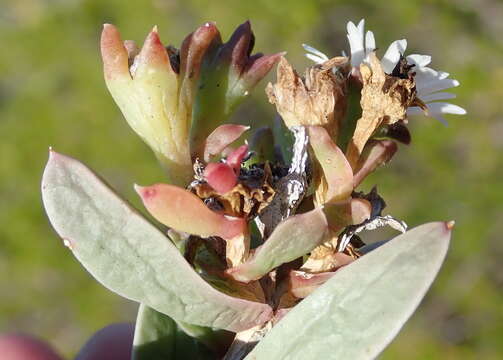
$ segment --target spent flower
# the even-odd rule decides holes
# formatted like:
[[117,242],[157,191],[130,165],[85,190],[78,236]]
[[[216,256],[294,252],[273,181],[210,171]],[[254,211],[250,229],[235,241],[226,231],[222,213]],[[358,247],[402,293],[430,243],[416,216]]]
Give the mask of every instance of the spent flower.
[[[467,112],[457,105],[438,101],[455,98],[454,94],[440,91],[459,86],[459,82],[454,79],[449,79],[449,73],[438,71],[428,67],[431,61],[431,56],[418,54],[404,55],[407,47],[407,39],[394,40],[388,47],[380,61],[384,72],[390,75],[399,70],[401,62],[405,60],[407,65],[414,65],[409,69],[414,75],[416,83],[418,97],[426,106],[411,106],[407,111],[408,115],[426,114],[433,117],[446,124],[443,114],[452,114],[463,115]],[[357,26],[351,20],[347,25],[347,36],[350,48],[350,58],[353,75],[360,77],[359,69],[362,63],[369,63],[370,54],[376,52],[376,43],[374,33],[369,30],[365,33],[365,20],[361,19]],[[317,49],[307,45],[303,45],[307,52],[306,57],[317,63],[325,62],[328,57]]]

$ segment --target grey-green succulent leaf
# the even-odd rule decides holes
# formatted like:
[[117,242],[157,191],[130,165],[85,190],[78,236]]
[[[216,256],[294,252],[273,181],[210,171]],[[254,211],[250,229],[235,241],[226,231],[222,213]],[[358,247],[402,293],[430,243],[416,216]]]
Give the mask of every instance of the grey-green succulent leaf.
[[202,360],[214,360],[218,359],[217,355],[212,352],[195,338],[190,336],[180,329],[175,321],[168,316],[156,311],[148,306],[141,304],[138,313],[135,330],[135,334],[134,338],[132,360],[183,360],[187,359]]
[[246,282],[259,279],[268,272],[282,264],[293,260],[304,255],[312,250],[324,240],[328,231],[328,223],[322,208],[321,207],[302,214],[292,216],[281,222],[262,246],[257,249],[251,259],[244,263],[236,267],[229,269],[228,273],[238,281]]
[[124,297],[144,304],[181,322],[238,332],[263,323],[271,317],[272,309],[268,305],[231,297],[216,290],[207,283],[195,272],[168,238],[127,203],[121,199],[88,168],[76,160],[51,151],[48,163],[44,172],[42,183],[43,201],[51,223],[75,256],[92,275],[106,287]]
[[388,345],[417,307],[437,274],[444,259],[449,244],[451,224],[440,222],[434,222],[417,227],[397,237],[341,269],[327,282],[290,311],[266,336],[245,359],[249,360],[288,359],[316,360],[321,359],[373,359]]

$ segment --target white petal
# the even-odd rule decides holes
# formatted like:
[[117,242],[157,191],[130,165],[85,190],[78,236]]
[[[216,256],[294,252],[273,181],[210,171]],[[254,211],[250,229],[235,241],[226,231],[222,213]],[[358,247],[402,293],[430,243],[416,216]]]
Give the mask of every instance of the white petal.
[[401,40],[397,40],[392,43],[388,48],[384,56],[381,61],[383,68],[384,72],[391,73],[397,64],[399,60],[401,55],[405,52],[407,45],[406,38]]
[[302,46],[306,51],[315,55],[320,58],[325,59],[325,61],[329,59],[325,54],[315,48],[310,46],[306,44],[302,44]]
[[465,109],[453,104],[442,102],[433,102],[433,103],[426,104],[430,113],[430,114],[434,115],[443,114],[448,114],[463,115],[467,114]]
[[436,83],[447,78],[449,75],[449,73],[439,71],[435,71],[435,70],[428,67],[418,67],[415,71],[416,74],[415,78],[418,90],[419,93],[423,95],[433,92],[434,91],[428,89]]
[[435,80],[425,84],[421,83],[416,83],[418,94],[420,97],[425,95],[433,93],[439,91],[459,86],[459,82],[454,79],[442,79],[440,80]]
[[359,22],[357,27],[359,31],[362,38],[363,40],[364,34],[364,29],[365,23],[365,19],[361,19],[360,22]]
[[434,93],[425,95],[420,97],[421,100],[426,103],[429,102],[434,101],[451,99],[456,98],[456,95],[451,93],[441,92],[437,92],[439,93]]
[[418,68],[412,70],[416,73],[415,79],[417,84],[425,85],[430,82],[440,80],[440,74],[436,71],[435,70],[428,67],[416,67]]
[[413,115],[424,115],[424,110],[419,107],[415,106],[413,107],[409,107],[407,110],[407,114],[408,116]]
[[364,42],[363,36],[359,29],[352,22],[348,22],[347,27],[348,34],[347,35],[350,46],[351,59],[351,63],[353,67],[358,67],[363,60],[364,56],[364,46],[363,42]]
[[431,61],[431,56],[427,55],[413,54],[406,56],[408,63],[414,64],[418,67],[424,67],[428,65]]
[[318,56],[308,53],[306,53],[305,56],[309,59],[317,64],[321,64],[328,60],[324,59],[326,58],[322,58]]
[[430,111],[428,114],[425,114],[423,110],[421,108],[417,107],[411,107],[407,109],[407,116],[421,115],[425,115],[433,117],[440,121],[442,123],[443,123],[446,127],[448,124],[444,117],[439,113],[432,114]]
[[445,126],[447,127],[448,126],[448,122],[447,121],[442,115],[443,114],[437,113],[433,114],[430,115],[439,121]]
[[375,38],[373,32],[371,31],[367,31],[365,38],[365,53],[367,54],[375,50],[376,46]]

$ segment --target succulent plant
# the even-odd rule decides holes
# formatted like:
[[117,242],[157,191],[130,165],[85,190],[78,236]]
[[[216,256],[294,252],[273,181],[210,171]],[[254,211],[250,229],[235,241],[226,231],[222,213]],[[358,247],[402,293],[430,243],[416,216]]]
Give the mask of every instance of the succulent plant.
[[[141,50],[131,41],[122,42],[117,28],[105,24],[101,44],[106,84],[129,124],[153,151],[168,173],[164,183],[134,187],[148,212],[159,222],[154,225],[118,195],[91,170],[78,161],[52,150],[42,179],[42,197],[50,221],[71,252],[97,281],[117,294],[140,303],[135,332],[133,359],[299,359],[374,358],[384,349],[415,310],[437,274],[447,251],[453,222],[432,222],[408,230],[404,222],[382,212],[386,205],[375,187],[368,194],[356,190],[366,177],[393,157],[400,142],[411,142],[406,125],[410,108],[429,109],[418,91],[414,67],[419,55],[405,58],[397,46],[378,61],[373,36],[366,35],[367,46],[363,52],[363,25],[347,24],[353,54],[330,59],[308,45],[309,57],[317,63],[300,76],[280,53],[272,55],[250,55],[255,41],[248,21],[238,27],[228,42],[223,44],[215,24],[206,23],[184,39],[180,50],[162,45],[156,28],[149,33]],[[275,105],[279,116],[271,126],[254,130],[249,141],[239,146],[249,126],[227,123],[231,112],[277,63],[277,81],[265,89],[270,102]],[[390,240],[366,244],[365,232],[388,225],[402,234]],[[350,94],[360,95],[361,118],[353,119],[348,108]],[[432,80],[445,81],[443,73],[437,76],[423,69]]]

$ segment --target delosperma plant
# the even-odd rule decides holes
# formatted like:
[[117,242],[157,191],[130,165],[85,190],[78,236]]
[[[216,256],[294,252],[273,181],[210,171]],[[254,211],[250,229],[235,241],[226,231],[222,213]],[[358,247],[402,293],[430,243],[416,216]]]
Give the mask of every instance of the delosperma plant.
[[[270,55],[252,54],[255,39],[248,22],[241,24],[224,44],[214,23],[206,23],[184,39],[180,48],[164,46],[155,27],[148,35],[141,50],[131,41],[122,41],[115,26],[106,24],[100,41],[106,85],[130,126],[150,147],[167,173],[160,183],[147,186],[134,185],[147,211],[158,221],[152,225],[81,162],[51,150],[42,181],[43,202],[51,222],[65,244],[94,278],[117,294],[140,303],[136,325],[133,359],[359,359],[376,357],[394,337],[419,304],[438,271],[446,253],[453,222],[432,222],[408,230],[404,221],[384,213],[386,204],[376,187],[366,194],[358,187],[368,175],[391,160],[399,148],[398,143],[409,144],[408,116],[420,113],[443,120],[443,113],[464,114],[463,108],[440,101],[454,96],[440,91],[459,85],[447,73],[431,69],[429,55],[405,55],[406,40],[394,41],[379,60],[373,33],[364,31],[363,19],[358,25],[347,23],[350,54],[331,58],[310,46],[304,45],[313,64],[300,76],[281,53]],[[266,86],[266,95],[278,114],[267,127],[227,123],[234,109],[275,66],[277,70],[276,81]],[[367,233],[386,225],[402,233],[392,240],[367,243]],[[359,102],[360,107],[355,113],[347,104]]]

